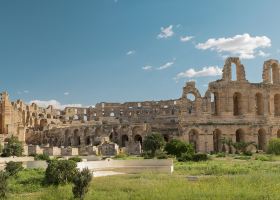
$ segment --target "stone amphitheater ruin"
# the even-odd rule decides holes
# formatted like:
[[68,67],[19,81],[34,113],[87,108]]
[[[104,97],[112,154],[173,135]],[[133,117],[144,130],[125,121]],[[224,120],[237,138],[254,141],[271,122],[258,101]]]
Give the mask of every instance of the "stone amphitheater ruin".
[[[155,132],[162,134],[166,141],[177,138],[187,141],[193,144],[197,152],[220,152],[222,147],[221,138],[230,138],[234,141],[253,141],[257,143],[259,149],[265,151],[269,139],[280,137],[280,63],[276,60],[269,60],[264,62],[262,75],[263,81],[259,83],[251,83],[246,80],[245,70],[239,59],[235,57],[228,57],[225,62],[223,70],[222,79],[209,83],[206,93],[203,97],[196,87],[194,82],[187,82],[180,98],[172,100],[118,103],[99,103],[94,107],[85,108],[75,107],[68,107],[63,110],[56,109],[51,106],[44,108],[39,107],[35,104],[29,105],[20,100],[11,103],[7,92],[2,92],[0,123],[0,140],[2,144],[11,135],[17,136],[25,145],[26,152],[31,153],[46,152],[53,155],[89,155],[101,153],[105,155],[117,154],[119,148],[123,151],[132,154],[140,154],[143,139],[148,134]],[[232,80],[232,64],[236,69],[236,80]],[[192,99],[187,96],[191,94],[195,97]]]

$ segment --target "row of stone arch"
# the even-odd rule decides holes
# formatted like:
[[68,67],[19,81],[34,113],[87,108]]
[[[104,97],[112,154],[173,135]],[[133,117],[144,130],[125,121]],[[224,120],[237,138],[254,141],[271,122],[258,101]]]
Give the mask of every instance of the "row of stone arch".
[[[212,134],[213,146],[212,148],[214,152],[220,152],[222,149],[222,139],[226,137],[222,132],[220,129],[215,129]],[[265,129],[264,128],[260,128],[257,133],[257,135],[256,142],[259,150],[261,150],[265,151],[267,146],[267,133]],[[193,145],[196,151],[198,151],[202,148],[199,147],[200,143],[200,137],[201,137],[197,129],[191,129],[188,133],[188,137],[189,143]],[[247,141],[246,138],[246,133],[242,128],[238,128],[235,132],[234,138],[230,138],[235,142],[253,142],[251,141]],[[277,138],[280,138],[280,128],[277,132]]]

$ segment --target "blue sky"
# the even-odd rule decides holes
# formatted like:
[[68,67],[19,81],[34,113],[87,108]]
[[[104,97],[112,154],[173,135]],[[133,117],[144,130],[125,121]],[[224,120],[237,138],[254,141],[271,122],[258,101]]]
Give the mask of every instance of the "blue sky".
[[248,81],[261,82],[262,66],[264,61],[271,58],[279,59],[280,54],[279,1],[275,0],[264,1],[244,0],[227,1],[219,0],[195,0],[191,1],[179,0],[69,0],[50,0],[46,1],[36,0],[0,0],[0,89],[9,91],[12,100],[20,98],[27,102],[34,100],[46,101],[53,100],[59,101],[61,105],[72,104],[92,105],[100,101],[115,102],[155,100],[177,98],[181,96],[182,88],[187,80],[195,80],[203,96],[206,89],[206,85],[209,81],[219,79],[225,56],[232,55],[242,56],[242,62],[245,66]]

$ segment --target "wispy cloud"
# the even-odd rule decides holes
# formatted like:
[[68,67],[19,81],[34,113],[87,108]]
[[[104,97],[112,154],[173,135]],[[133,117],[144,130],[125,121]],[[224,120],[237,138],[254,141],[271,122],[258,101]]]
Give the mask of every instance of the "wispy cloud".
[[46,108],[51,105],[55,108],[57,109],[61,109],[61,110],[65,108],[66,107],[82,107],[82,104],[61,104],[59,101],[55,100],[49,100],[45,101],[41,100],[33,100],[28,103],[30,104],[34,103],[36,104],[40,107],[42,107]]
[[166,62],[166,63],[155,69],[159,70],[163,70],[171,67],[174,63],[174,61],[169,61],[171,62]]
[[137,52],[135,50],[131,50],[127,52],[126,55],[129,55],[127,56],[135,54]]
[[270,55],[270,54],[265,52],[261,50],[259,50],[258,55],[262,57],[269,57]]
[[169,25],[171,26],[165,27],[167,28],[161,27],[161,31],[158,35],[157,38],[159,39],[172,37],[174,35],[173,26],[174,25]]
[[193,40],[193,36],[181,36],[180,39],[181,42],[187,42],[191,40],[192,38]]
[[153,67],[149,65],[145,65],[147,66],[142,67],[143,70],[148,71],[153,69]]
[[223,56],[224,53],[229,54],[232,56],[239,56],[240,58],[247,59],[251,59],[258,55],[258,53],[255,49],[262,48],[266,48],[271,46],[271,39],[266,36],[257,36],[253,37],[251,36],[247,33],[246,33],[242,35],[236,35],[232,37],[226,38],[216,38],[218,39],[212,38],[208,39],[206,42],[197,44],[196,48],[200,49],[205,50],[209,49],[213,51],[216,51]]
[[67,96],[71,93],[68,92],[64,92],[64,95]]
[[205,77],[212,76],[217,76],[222,75],[222,68],[220,68],[217,66],[209,66],[207,67],[203,67],[202,70],[196,71],[196,70],[192,68],[187,70],[183,72],[178,73],[174,79],[177,80],[185,78]]

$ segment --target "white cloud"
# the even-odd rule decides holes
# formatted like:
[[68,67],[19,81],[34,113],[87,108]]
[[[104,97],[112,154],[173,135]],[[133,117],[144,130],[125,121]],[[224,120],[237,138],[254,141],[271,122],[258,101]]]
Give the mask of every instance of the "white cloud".
[[149,65],[147,65],[141,68],[146,71],[151,70],[152,70],[153,67]]
[[204,77],[211,76],[215,76],[222,75],[222,68],[220,68],[217,66],[209,66],[207,67],[203,67],[203,69],[199,71],[194,71],[196,70],[192,68],[183,72],[178,73],[174,79],[177,80],[184,78]]
[[192,38],[193,40],[193,36],[181,36],[180,39],[181,42],[186,42],[191,40]]
[[157,70],[161,70],[166,69],[170,67],[174,64],[174,61],[170,61],[172,62],[168,62],[164,64],[157,68]]
[[239,56],[240,58],[247,59],[251,59],[255,57],[259,53],[255,50],[258,48],[266,48],[271,46],[271,39],[266,36],[257,36],[253,37],[251,36],[247,33],[246,33],[242,35],[236,35],[232,37],[226,38],[216,38],[218,39],[212,38],[208,39],[205,43],[200,43],[196,45],[196,48],[200,49],[205,50],[209,49],[213,51],[217,51],[220,54],[227,53],[233,56]]
[[158,35],[157,38],[159,39],[171,37],[174,35],[173,29],[173,25],[169,25],[171,26],[165,27],[167,28],[161,27],[161,31]]
[[265,52],[261,50],[259,50],[258,55],[262,57],[269,57],[270,55],[270,54]]
[[64,95],[67,96],[71,93],[68,92],[64,92]]
[[36,104],[40,107],[42,107],[46,108],[50,105],[51,105],[55,108],[57,109],[61,109],[61,110],[65,108],[66,107],[82,107],[82,104],[61,104],[59,101],[55,100],[49,100],[45,101],[39,100],[33,100],[28,103],[30,104],[34,103]]
[[135,50],[131,50],[127,52],[126,55],[129,55],[127,56],[135,54],[137,52]]

